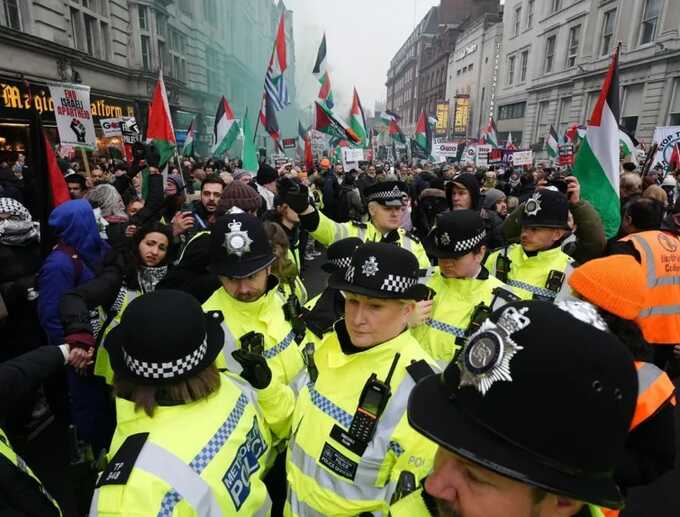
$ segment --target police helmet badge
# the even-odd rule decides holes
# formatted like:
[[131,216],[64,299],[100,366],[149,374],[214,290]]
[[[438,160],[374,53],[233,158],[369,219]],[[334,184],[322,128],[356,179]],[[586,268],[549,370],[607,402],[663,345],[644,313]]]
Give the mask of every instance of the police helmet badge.
[[536,216],[540,212],[542,208],[541,203],[541,192],[535,192],[527,201],[525,205],[524,211],[526,216]]
[[448,233],[449,232],[443,232],[439,238],[439,245],[442,246],[449,246],[451,243],[450,237]]
[[242,223],[233,219],[232,222],[228,224],[229,231],[225,235],[225,240],[224,245],[229,254],[233,254],[240,258],[246,253],[250,251],[250,247],[253,242],[248,233],[247,230],[241,230]]
[[375,275],[379,270],[379,266],[375,256],[371,256],[362,264],[362,274],[367,277],[375,276]]
[[472,335],[461,360],[462,372],[460,386],[474,386],[483,396],[487,393],[493,384],[499,381],[505,381],[512,382],[510,363],[515,354],[524,348],[512,340],[512,334],[526,328],[532,321],[524,314],[528,311],[527,307],[518,310],[514,307],[508,307],[503,312],[495,324],[488,318],[476,333]]

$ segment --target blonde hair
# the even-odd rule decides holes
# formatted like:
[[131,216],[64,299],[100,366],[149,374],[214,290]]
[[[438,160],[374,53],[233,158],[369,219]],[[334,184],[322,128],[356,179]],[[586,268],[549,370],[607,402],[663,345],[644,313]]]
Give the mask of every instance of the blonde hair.
[[664,189],[657,185],[650,185],[643,191],[642,197],[652,199],[657,201],[665,207],[668,203],[668,198],[667,194]]

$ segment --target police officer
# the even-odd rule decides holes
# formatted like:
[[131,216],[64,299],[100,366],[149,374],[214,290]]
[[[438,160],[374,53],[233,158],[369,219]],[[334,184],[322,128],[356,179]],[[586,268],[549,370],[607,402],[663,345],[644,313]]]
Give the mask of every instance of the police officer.
[[[344,311],[344,299],[338,289],[327,286],[322,293],[308,302],[303,309],[302,317],[307,328],[318,341],[328,332],[332,332],[334,324],[341,318]],[[333,243],[328,247],[326,255],[327,261],[320,267],[324,272],[331,274],[337,271],[345,272],[350,266],[352,256],[354,252],[363,242],[357,237],[349,237]]]
[[[623,499],[613,477],[614,468],[623,455],[624,445],[635,407],[637,381],[632,356],[614,336],[593,326],[546,302],[522,301],[509,304],[495,312],[471,338],[458,362],[452,362],[441,376],[432,376],[419,383],[411,394],[408,405],[408,417],[412,427],[439,444],[433,473],[427,478],[423,490],[417,490],[397,502],[392,509],[392,515],[428,515],[426,500],[443,515],[523,517],[529,515],[562,516],[602,516],[600,507],[622,507]],[[554,336],[549,344],[545,340],[546,335]]]
[[288,196],[288,205],[294,210],[299,213],[301,226],[309,232],[311,236],[325,246],[346,237],[355,236],[366,242],[388,242],[396,244],[411,252],[416,256],[421,268],[428,268],[431,264],[421,244],[416,236],[400,227],[404,209],[407,204],[408,197],[406,186],[400,181],[385,181],[366,188],[364,194],[368,207],[370,222],[366,224],[359,222],[340,223],[333,221],[310,205],[307,193],[293,194]]
[[232,356],[232,352],[241,348],[252,348],[261,349],[264,356],[269,362],[275,378],[288,385],[303,367],[302,357],[296,343],[304,338],[304,327],[300,328],[298,309],[277,290],[278,281],[271,273],[271,266],[276,258],[260,220],[248,213],[226,214],[218,219],[210,233],[210,271],[218,276],[222,285],[203,305],[204,311],[221,311],[224,316],[224,337],[223,350],[218,359],[218,367],[241,373],[241,366]]
[[486,268],[501,281],[514,288],[518,295],[524,299],[554,301],[561,292],[568,293],[569,289],[566,281],[572,269],[573,260],[561,250],[560,243],[571,232],[568,224],[569,212],[567,197],[559,191],[548,189],[539,189],[525,203],[521,219],[521,244],[513,244],[492,253],[485,262]]
[[166,290],[147,294],[133,301],[123,315],[121,323],[110,334],[106,343],[115,375],[117,425],[111,447],[108,467],[99,478],[90,509],[90,516],[139,515],[209,516],[236,515],[266,515],[270,504],[262,478],[271,459],[274,442],[270,431],[256,404],[252,388],[239,378],[220,374],[213,364],[224,343],[220,311],[204,314],[196,299],[180,291]]
[[385,513],[402,471],[410,469],[420,479],[431,469],[435,445],[414,432],[406,420],[405,406],[408,395],[418,379],[432,373],[433,361],[418,345],[406,327],[423,286],[417,284],[419,269],[415,256],[406,250],[384,243],[366,243],[357,248],[346,271],[339,271],[330,276],[329,285],[341,291],[345,299],[345,318],[336,323],[334,332],[327,335],[311,361],[307,362],[307,381],[301,389],[293,411],[286,466],[288,483],[286,515],[357,515],[366,512]]
[[436,293],[433,300],[421,302],[428,319],[411,330],[423,348],[444,368],[451,361],[466,337],[470,335],[492,311],[494,303],[517,299],[510,288],[493,276],[482,264],[486,251],[487,234],[484,221],[478,212],[470,209],[459,209],[439,215],[434,228],[429,233],[424,243],[429,255],[438,258],[438,266],[426,285]]

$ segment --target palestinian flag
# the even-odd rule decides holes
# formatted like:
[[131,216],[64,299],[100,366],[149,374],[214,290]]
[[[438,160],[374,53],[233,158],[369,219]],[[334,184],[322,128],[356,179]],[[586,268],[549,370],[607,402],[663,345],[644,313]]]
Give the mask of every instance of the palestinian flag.
[[171,117],[167,95],[163,80],[162,71],[159,71],[159,77],[155,86],[151,103],[149,107],[147,130],[147,142],[151,141],[158,151],[161,157],[159,168],[164,169],[170,159],[176,151],[176,139]]
[[252,128],[248,119],[247,109],[243,119],[243,138],[242,161],[242,169],[255,173],[258,171],[259,167]]
[[327,55],[326,36],[324,33],[318,52],[317,57],[313,71],[314,76],[317,78],[321,86],[319,91],[318,98],[322,101],[331,109],[334,107],[334,101],[329,73],[327,67]]
[[487,127],[482,130],[481,134],[480,143],[484,144],[489,145],[493,148],[497,148],[498,144],[497,129],[493,117],[490,117]]
[[215,117],[214,128],[214,138],[213,155],[219,157],[223,156],[229,150],[240,135],[240,128],[232,109],[225,97],[222,97],[219,103]]
[[341,120],[335,117],[331,110],[325,105],[325,104],[315,101],[316,109],[315,129],[332,137],[349,140],[355,143],[360,143],[360,139],[353,129],[346,124]]
[[416,127],[414,140],[415,146],[414,150],[419,157],[426,159],[430,157],[432,148],[432,129],[433,125],[431,119],[427,117],[424,111],[422,111],[418,119]]
[[351,127],[360,139],[361,146],[365,148],[368,147],[368,139],[367,126],[364,111],[355,87],[353,95],[353,101],[350,116],[350,125]]
[[559,147],[558,149],[559,142],[557,134],[553,126],[551,124],[546,143],[546,149],[548,156],[552,159],[557,159],[559,152]]
[[517,148],[514,144],[512,138],[512,132],[508,132],[508,137],[506,141],[505,148],[507,150],[517,150]]
[[192,120],[188,129],[185,141],[182,150],[181,154],[188,157],[193,156],[194,152],[195,127],[195,119]]
[[614,53],[599,97],[588,123],[586,136],[575,158],[574,173],[581,185],[581,196],[597,210],[604,224],[606,236],[610,238],[617,234],[620,226],[619,173],[619,94],[618,63],[620,48],[620,44]]
[[585,138],[586,132],[586,127],[575,124],[567,129],[565,133],[564,138],[565,142],[569,142],[575,145],[579,144],[582,139]]
[[639,143],[631,134],[626,131],[623,127],[619,126],[619,135],[620,157],[630,157],[632,162],[637,164],[637,155],[636,148]]

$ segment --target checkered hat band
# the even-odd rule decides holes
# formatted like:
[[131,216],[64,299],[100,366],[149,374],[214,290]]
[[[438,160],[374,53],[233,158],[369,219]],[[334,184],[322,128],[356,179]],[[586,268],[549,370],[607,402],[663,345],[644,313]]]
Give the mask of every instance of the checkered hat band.
[[208,345],[205,339],[202,344],[195,350],[189,354],[175,361],[159,363],[143,361],[136,359],[128,354],[124,348],[122,348],[123,356],[126,365],[132,373],[141,377],[148,379],[170,379],[184,374],[195,368],[202,360],[206,356]]
[[381,191],[370,194],[367,197],[367,201],[380,201],[401,200],[406,194],[406,193],[397,188],[395,188],[389,191]]
[[416,283],[416,279],[409,277],[405,277],[397,275],[389,274],[387,276],[383,281],[381,288],[381,290],[390,292],[403,293],[412,286]]
[[480,233],[473,237],[459,241],[455,243],[453,251],[456,252],[465,252],[473,250],[476,247],[486,238],[486,231],[482,229],[481,233]]
[[330,259],[329,262],[334,265],[338,267],[338,268],[345,269],[349,267],[351,263],[351,257],[342,257],[340,258],[334,259]]

